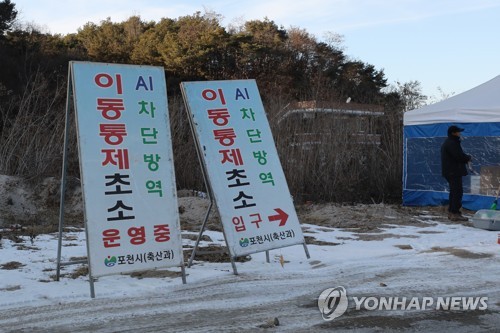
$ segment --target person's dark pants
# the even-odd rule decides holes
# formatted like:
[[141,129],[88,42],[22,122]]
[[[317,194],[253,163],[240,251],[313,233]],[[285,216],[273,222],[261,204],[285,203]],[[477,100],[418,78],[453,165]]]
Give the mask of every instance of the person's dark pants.
[[448,180],[450,190],[449,191],[449,206],[448,211],[451,213],[460,214],[460,209],[462,206],[463,189],[462,176],[453,176],[449,177],[446,177],[447,182]]

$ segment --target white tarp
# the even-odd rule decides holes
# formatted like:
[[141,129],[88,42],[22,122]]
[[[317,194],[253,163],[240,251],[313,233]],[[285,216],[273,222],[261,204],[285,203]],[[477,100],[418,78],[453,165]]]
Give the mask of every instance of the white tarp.
[[472,123],[495,122],[500,122],[500,75],[474,88],[445,100],[422,108],[406,112],[404,115],[404,125],[422,125],[438,123]]

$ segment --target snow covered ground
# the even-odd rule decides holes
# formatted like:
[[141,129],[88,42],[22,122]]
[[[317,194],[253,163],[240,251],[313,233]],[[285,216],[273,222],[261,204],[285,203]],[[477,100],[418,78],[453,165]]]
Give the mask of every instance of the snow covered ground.
[[[0,332],[250,332],[264,330],[271,332],[312,332],[323,331],[374,332],[424,331],[429,332],[491,332],[500,330],[500,244],[496,244],[498,233],[441,221],[423,213],[417,218],[429,226],[425,228],[398,224],[384,226],[382,233],[359,233],[354,229],[341,229],[303,223],[304,232],[308,239],[311,258],[307,260],[302,245],[271,251],[271,262],[267,263],[264,253],[253,254],[248,262],[236,263],[240,275],[233,275],[230,263],[198,261],[190,268],[186,268],[187,284],[183,285],[177,268],[139,276],[124,275],[101,277],[95,283],[96,299],[90,299],[88,276],[69,277],[82,265],[64,266],[62,281],[54,281],[57,252],[57,234],[39,235],[32,241],[25,235],[21,244],[5,238],[0,241]],[[488,297],[488,310],[449,311],[430,309],[420,311],[356,310],[352,296],[433,297],[461,296]],[[343,285],[350,299],[349,308],[344,315],[331,321],[324,321],[317,305],[317,298],[323,290]],[[63,261],[87,256],[83,230],[75,229],[64,233]],[[200,245],[223,244],[222,232],[206,231],[212,241],[203,241]],[[279,325],[268,328],[266,321],[278,317]],[[194,241],[184,238],[184,246],[193,245]],[[280,263],[280,254],[286,262]],[[185,231],[185,235],[197,233]]]

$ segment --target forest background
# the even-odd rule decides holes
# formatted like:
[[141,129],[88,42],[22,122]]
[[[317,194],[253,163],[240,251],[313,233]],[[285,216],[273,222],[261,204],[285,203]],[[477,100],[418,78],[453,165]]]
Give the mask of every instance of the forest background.
[[[16,20],[17,14],[14,2],[0,0],[0,125],[0,174],[19,176],[35,182],[47,177],[61,177],[68,71],[68,62],[72,60],[162,66],[166,73],[177,188],[205,191],[200,168],[179,85],[182,81],[256,79],[291,193],[296,202],[400,202],[402,169],[402,112],[422,106],[425,101],[418,81],[388,85],[384,72],[365,62],[351,59],[343,53],[342,36],[332,33],[327,42],[320,41],[305,29],[292,27],[287,30],[268,19],[247,21],[238,26],[222,27],[220,14],[209,12],[145,22],[138,16],[133,16],[122,22],[114,23],[109,18],[98,23],[88,22],[77,33],[64,35],[45,33],[33,23],[25,24]],[[69,177],[80,178],[75,125],[72,120],[69,141]]]

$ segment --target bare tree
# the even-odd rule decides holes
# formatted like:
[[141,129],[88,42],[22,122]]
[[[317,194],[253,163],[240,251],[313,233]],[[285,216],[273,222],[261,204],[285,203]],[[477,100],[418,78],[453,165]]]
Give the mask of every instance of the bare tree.
[[411,110],[417,109],[425,105],[426,99],[427,101],[427,96],[423,95],[421,86],[420,82],[415,80],[416,81],[411,81],[403,83],[397,81],[396,85],[393,89],[399,94],[403,102],[404,106],[404,112]]

